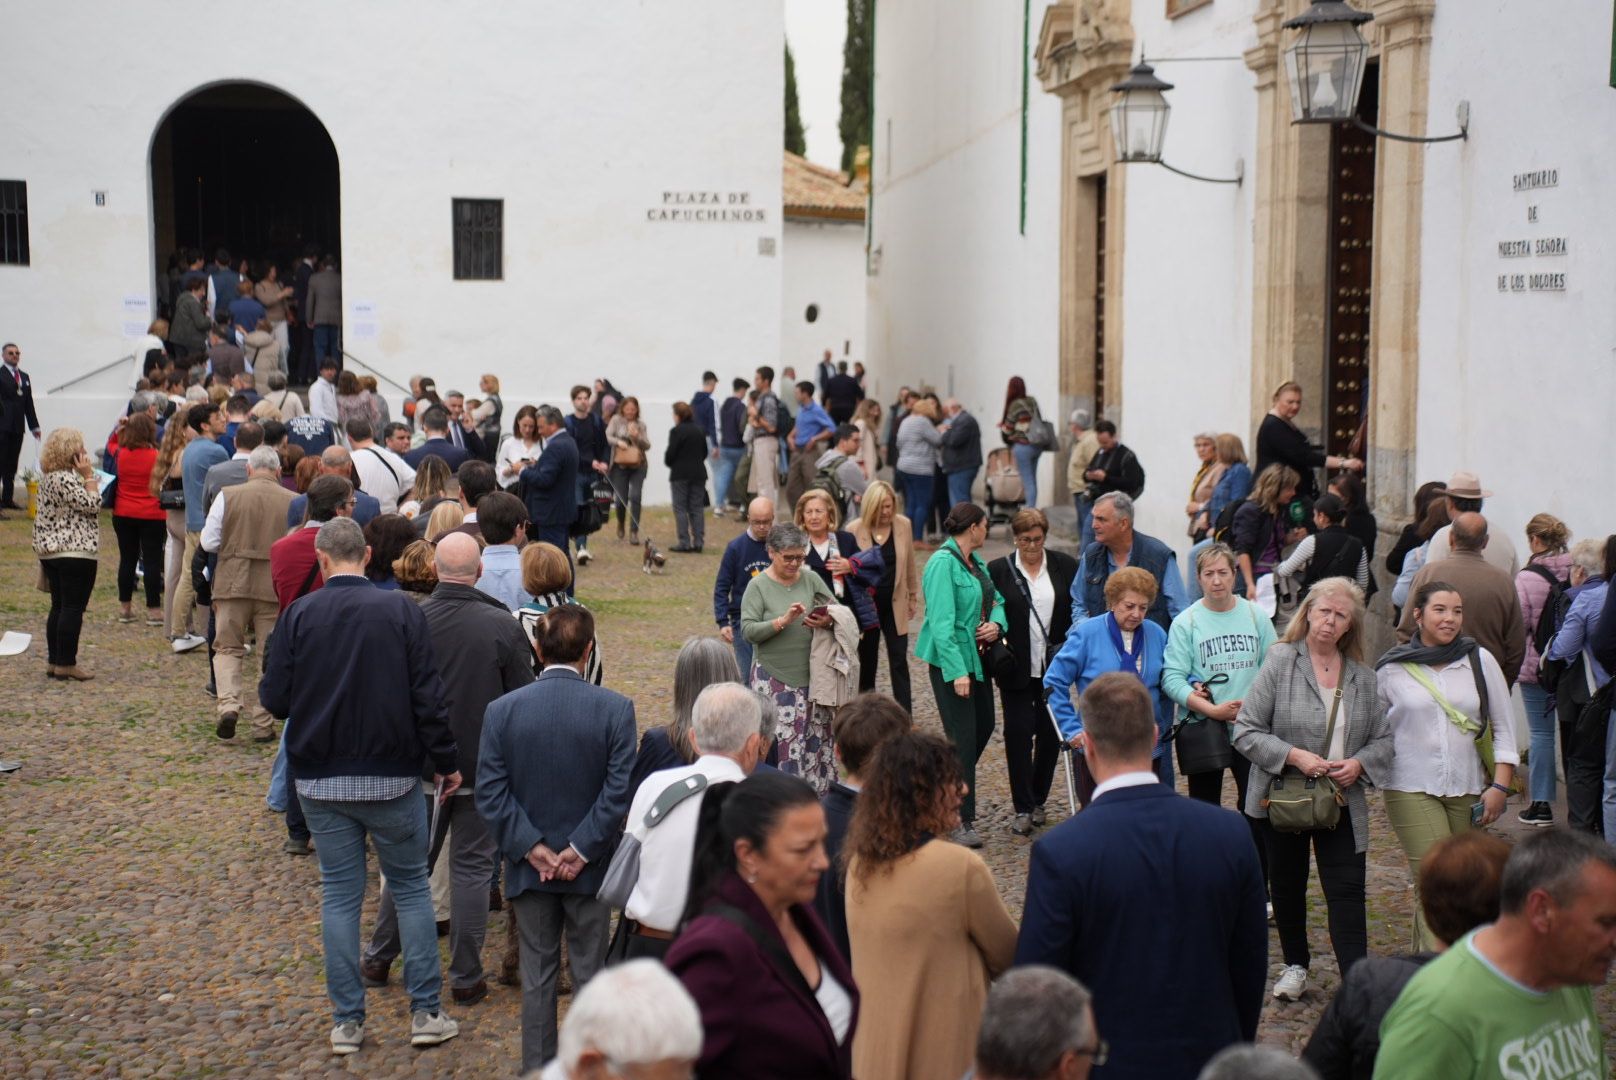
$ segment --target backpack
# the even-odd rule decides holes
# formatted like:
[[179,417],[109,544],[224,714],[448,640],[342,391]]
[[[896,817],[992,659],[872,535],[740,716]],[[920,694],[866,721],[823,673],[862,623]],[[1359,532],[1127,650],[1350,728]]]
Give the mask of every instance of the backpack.
[[771,391],[766,397],[773,397],[776,405],[776,430],[773,435],[779,440],[787,440],[794,429],[795,423],[795,417],[790,413],[781,399]]
[[1227,544],[1235,517],[1240,507],[1250,501],[1249,496],[1240,500],[1229,503],[1220,512],[1211,530],[1211,536],[1217,542]]
[[847,459],[844,454],[818,469],[813,480],[808,486],[807,490],[824,490],[835,502],[842,520],[846,520],[848,505],[847,494],[844,486],[837,473],[838,468]]
[[1533,646],[1539,658],[1538,684],[1546,691],[1552,694],[1569,665],[1562,661],[1547,661],[1543,659],[1555,633],[1562,624],[1571,602],[1566,585],[1548,568],[1538,564],[1528,564],[1524,569],[1543,577],[1550,585],[1536,623],[1531,632]]

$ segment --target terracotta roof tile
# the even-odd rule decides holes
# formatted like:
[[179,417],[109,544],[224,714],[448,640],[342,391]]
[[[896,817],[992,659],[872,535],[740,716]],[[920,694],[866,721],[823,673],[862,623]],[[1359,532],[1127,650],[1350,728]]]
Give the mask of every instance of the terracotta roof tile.
[[864,221],[867,185],[860,179],[849,185],[847,174],[815,164],[796,154],[785,152],[783,174],[783,208],[786,217]]

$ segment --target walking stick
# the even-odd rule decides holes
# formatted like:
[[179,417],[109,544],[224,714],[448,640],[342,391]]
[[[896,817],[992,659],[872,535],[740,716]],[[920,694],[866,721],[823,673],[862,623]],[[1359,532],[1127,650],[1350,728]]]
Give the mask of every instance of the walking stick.
[[1073,757],[1076,751],[1066,739],[1060,729],[1058,722],[1046,707],[1046,715],[1055,729],[1061,748],[1061,759],[1063,763],[1065,784],[1069,808],[1069,816],[1075,816],[1079,809],[1076,791]]

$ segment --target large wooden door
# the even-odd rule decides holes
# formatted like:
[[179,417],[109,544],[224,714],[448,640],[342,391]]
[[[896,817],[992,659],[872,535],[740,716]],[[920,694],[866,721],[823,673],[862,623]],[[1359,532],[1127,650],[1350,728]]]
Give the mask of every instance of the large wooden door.
[[[1353,126],[1338,123],[1331,128],[1326,331],[1326,361],[1324,367],[1324,437],[1328,454],[1360,457],[1367,440],[1370,328],[1371,322],[1376,136]],[[1378,65],[1371,64],[1366,72],[1358,114],[1372,125],[1378,113]]]
[[1095,227],[1094,358],[1093,373],[1094,399],[1093,422],[1105,417],[1106,399],[1106,331],[1105,316],[1106,294],[1106,254],[1107,180],[1102,173],[1094,180],[1096,216]]

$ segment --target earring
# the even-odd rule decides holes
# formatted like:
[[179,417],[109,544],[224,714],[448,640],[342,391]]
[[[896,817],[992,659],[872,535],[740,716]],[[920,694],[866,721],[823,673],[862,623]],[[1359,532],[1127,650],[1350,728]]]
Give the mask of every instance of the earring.
[[757,880],[757,875],[755,873],[747,875],[747,882],[750,884],[755,884]]

